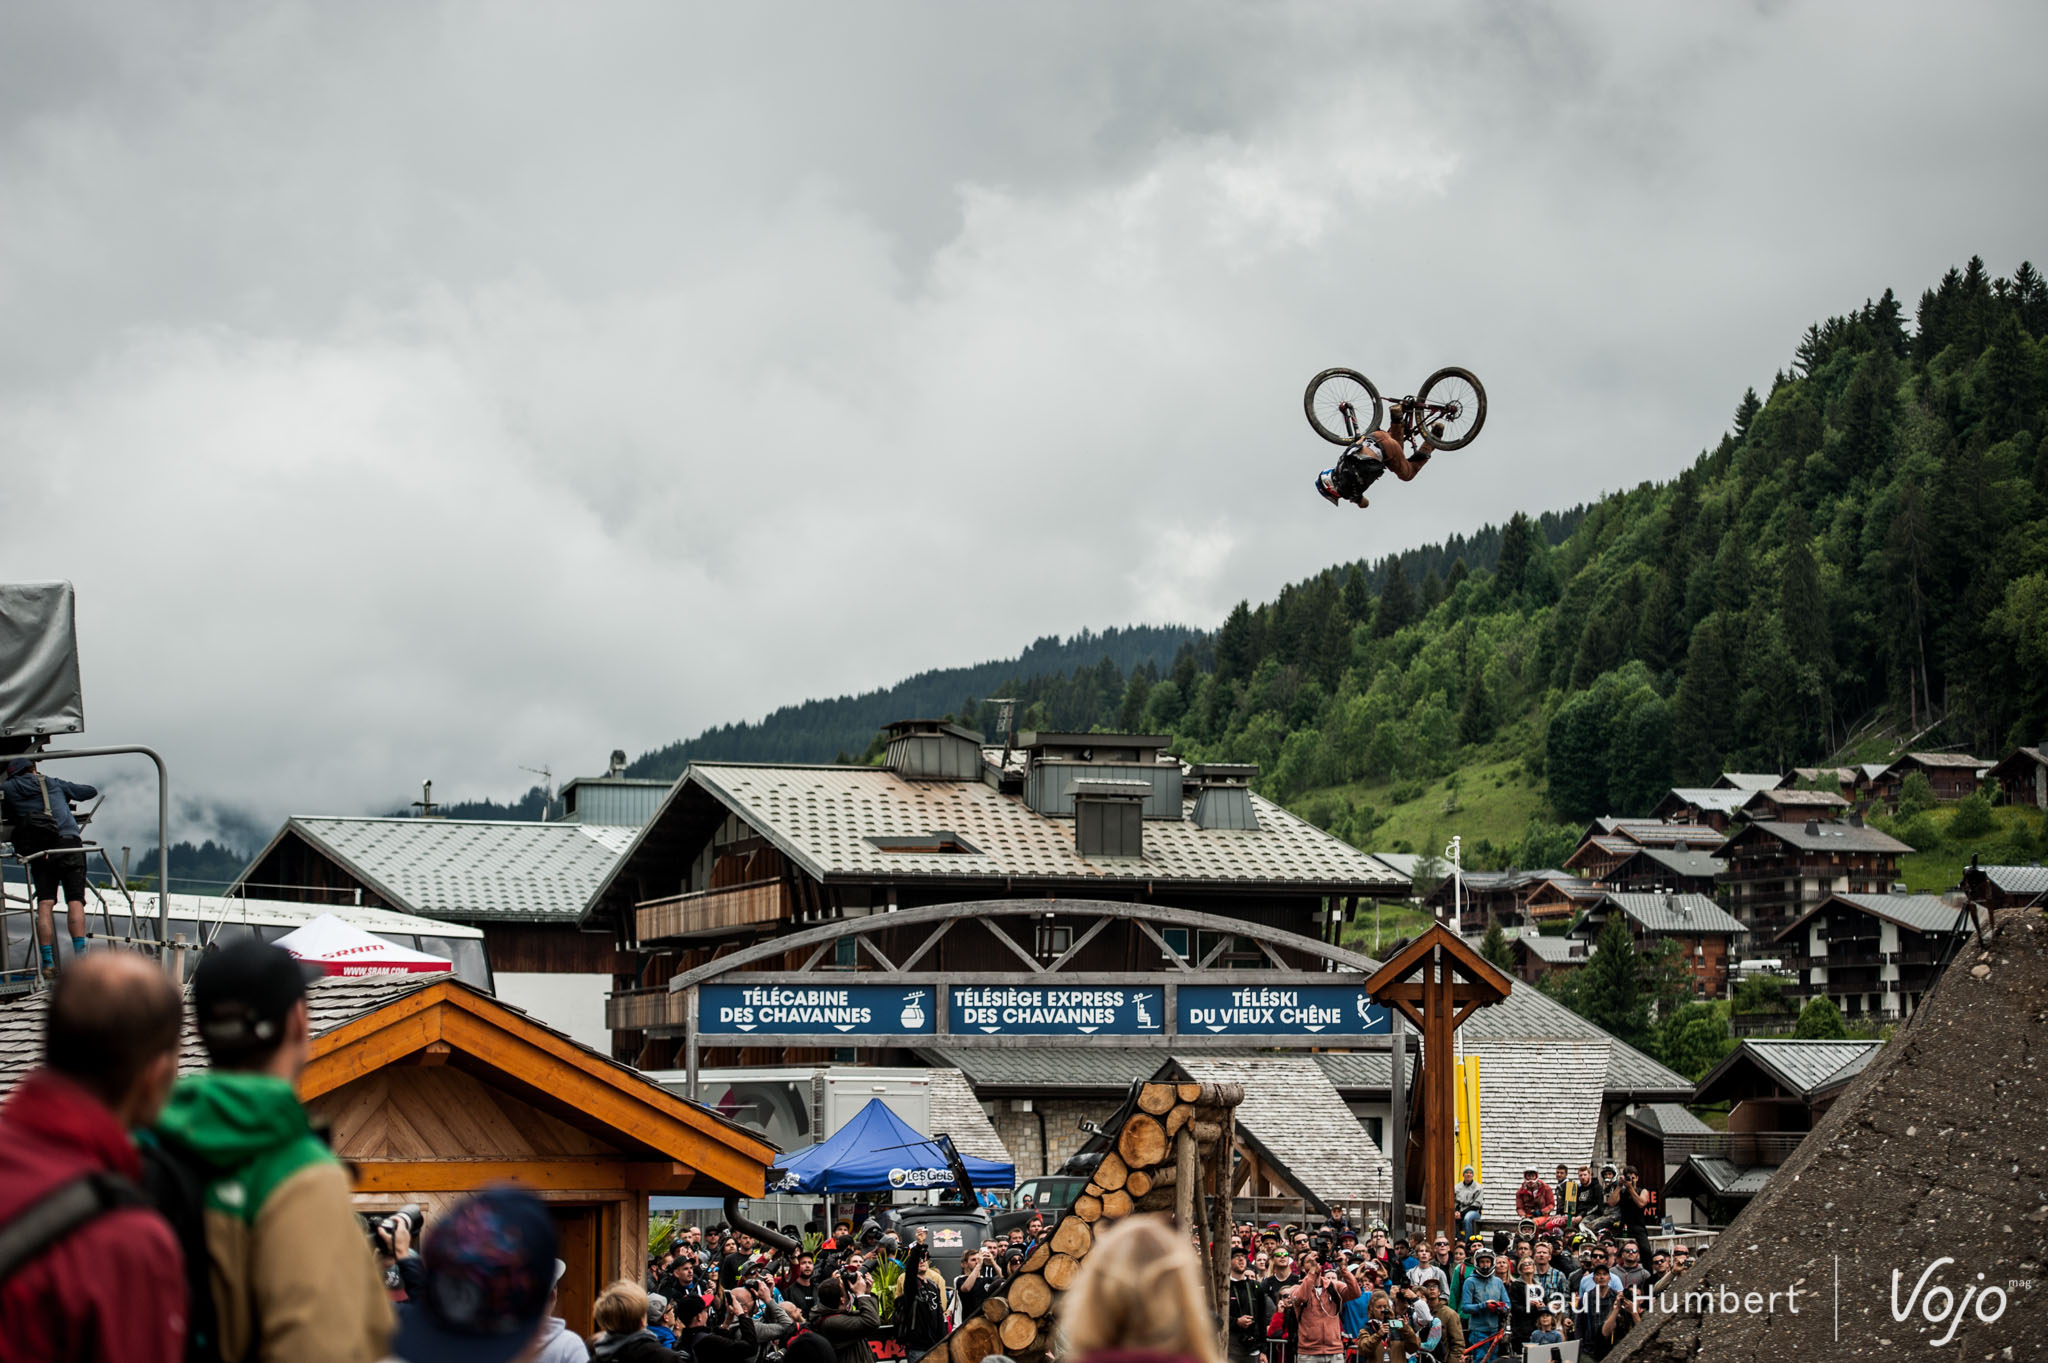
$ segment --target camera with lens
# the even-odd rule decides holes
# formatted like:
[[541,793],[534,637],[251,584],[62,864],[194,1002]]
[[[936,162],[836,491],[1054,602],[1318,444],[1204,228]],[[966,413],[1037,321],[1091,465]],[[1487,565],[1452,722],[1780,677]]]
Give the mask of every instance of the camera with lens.
[[424,1218],[422,1208],[416,1204],[407,1204],[398,1211],[379,1218],[369,1215],[360,1216],[373,1249],[388,1255],[395,1252],[396,1233],[401,1222],[405,1225],[408,1236],[416,1249]]

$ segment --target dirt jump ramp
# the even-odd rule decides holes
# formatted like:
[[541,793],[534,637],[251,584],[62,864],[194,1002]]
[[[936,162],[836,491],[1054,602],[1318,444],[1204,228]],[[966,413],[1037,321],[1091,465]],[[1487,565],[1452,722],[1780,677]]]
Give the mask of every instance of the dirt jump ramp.
[[1652,1309],[1609,1359],[1634,1363],[1865,1359],[2048,1360],[2048,984],[2048,920],[2036,909],[1998,914],[1981,939],[1968,938],[1916,1014],[1858,1076],[1795,1153],[1687,1274],[1661,1287]]

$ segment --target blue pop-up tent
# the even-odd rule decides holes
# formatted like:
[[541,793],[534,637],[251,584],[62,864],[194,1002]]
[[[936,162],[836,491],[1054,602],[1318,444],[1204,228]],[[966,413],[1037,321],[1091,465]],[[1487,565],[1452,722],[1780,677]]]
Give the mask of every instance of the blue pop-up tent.
[[[940,1189],[954,1186],[954,1177],[940,1145],[916,1131],[879,1098],[874,1098],[826,1141],[776,1162],[767,1183],[768,1193],[816,1193]],[[961,1159],[974,1187],[1011,1188],[1015,1183],[1015,1167],[962,1154]]]

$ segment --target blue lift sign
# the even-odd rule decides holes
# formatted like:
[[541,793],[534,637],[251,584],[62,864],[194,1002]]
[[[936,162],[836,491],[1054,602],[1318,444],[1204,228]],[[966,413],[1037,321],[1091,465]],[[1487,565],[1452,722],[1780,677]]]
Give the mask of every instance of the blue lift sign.
[[1388,1010],[1372,1002],[1363,987],[1338,986],[1259,987],[1180,985],[1177,990],[1179,1033],[1186,1035],[1255,1035],[1352,1036],[1384,1034],[1391,1030]]
[[937,1030],[931,989],[918,987],[839,985],[772,985],[768,986],[702,986],[699,993],[698,1026],[699,1034],[758,1034],[933,1035]]

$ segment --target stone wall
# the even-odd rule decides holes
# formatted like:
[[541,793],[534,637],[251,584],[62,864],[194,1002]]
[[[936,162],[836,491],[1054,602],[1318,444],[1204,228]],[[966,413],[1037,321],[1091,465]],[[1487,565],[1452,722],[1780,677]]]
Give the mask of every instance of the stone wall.
[[[1122,1099],[1106,1097],[1098,1100],[1080,1099],[1032,1100],[1034,1111],[1016,1111],[1017,1099],[989,1099],[982,1104],[1004,1145],[1011,1154],[1020,1180],[1055,1171],[1069,1158],[1078,1153],[1089,1138],[1077,1125],[1083,1118],[1101,1123],[1113,1116]],[[1040,1138],[1041,1115],[1044,1123],[1044,1145]]]

